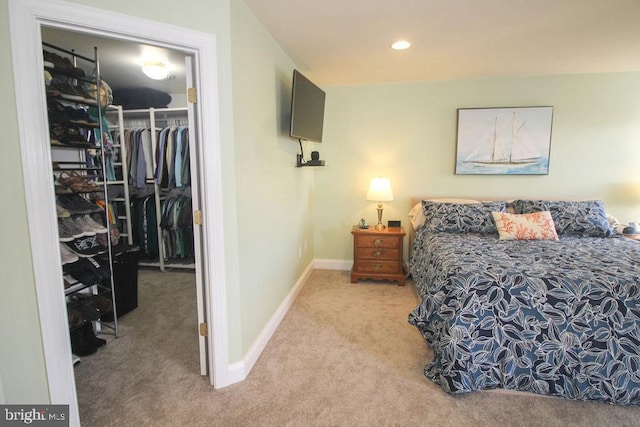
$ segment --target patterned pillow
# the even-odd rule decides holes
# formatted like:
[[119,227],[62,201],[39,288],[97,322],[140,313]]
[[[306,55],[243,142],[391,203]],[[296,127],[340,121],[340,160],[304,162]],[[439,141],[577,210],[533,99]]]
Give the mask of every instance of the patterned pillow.
[[[416,203],[410,211],[408,216],[412,225],[414,230],[416,231],[421,228],[424,224],[425,220],[424,214],[423,207],[421,203]],[[453,198],[451,199],[438,198],[434,199],[424,199],[432,202],[443,203],[455,203],[462,204],[477,203],[481,203],[481,200],[467,199]]]
[[423,200],[422,202],[425,219],[424,227],[430,232],[471,233],[492,234],[497,232],[491,212],[506,212],[507,202],[489,202],[465,204],[451,203],[440,203]]
[[513,214],[502,212],[492,212],[493,217],[501,240],[558,240],[558,236],[556,232],[551,214],[548,210],[539,212],[524,214]]
[[598,200],[584,201],[560,201],[538,200],[516,200],[512,202],[515,213],[520,214],[544,211],[550,211],[557,231],[558,235],[569,235],[591,237],[610,237],[614,235],[615,231],[611,226],[608,220],[602,201]]

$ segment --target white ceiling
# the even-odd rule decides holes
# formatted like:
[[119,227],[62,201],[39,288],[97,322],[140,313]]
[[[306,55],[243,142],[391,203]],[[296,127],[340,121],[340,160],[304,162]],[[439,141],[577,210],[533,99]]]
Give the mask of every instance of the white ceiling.
[[[347,85],[391,82],[573,73],[610,72],[640,70],[640,0],[319,0],[243,0],[247,6],[303,73],[319,85]],[[394,51],[388,46],[398,39],[407,39],[413,46],[405,51]]]
[[[303,73],[320,86],[386,83],[392,82],[574,73],[640,71],[640,0],[320,0],[242,0]],[[92,56],[93,46],[98,46],[103,77],[113,87],[149,87],[171,93],[184,93],[184,54],[143,45],[87,36],[43,27],[43,39]],[[167,58],[173,67],[174,79],[160,82],[149,79],[139,70],[144,51],[152,51]],[[412,47],[405,51],[393,51],[388,45],[400,38],[411,41]]]

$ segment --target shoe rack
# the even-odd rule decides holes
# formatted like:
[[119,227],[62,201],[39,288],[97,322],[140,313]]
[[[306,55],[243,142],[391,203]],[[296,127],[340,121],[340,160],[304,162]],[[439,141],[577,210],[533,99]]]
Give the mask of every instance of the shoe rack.
[[113,267],[116,245],[120,238],[118,229],[112,225],[113,212],[110,208],[108,185],[110,181],[115,181],[114,171],[117,164],[114,160],[116,149],[109,139],[104,113],[110,102],[110,87],[101,80],[98,49],[94,48],[93,57],[80,55],[74,51],[43,42],[44,75],[48,109],[53,177],[53,190],[56,194],[62,266],[70,332],[73,353],[79,356],[90,354],[106,342],[94,334],[108,327],[117,339],[118,333]]

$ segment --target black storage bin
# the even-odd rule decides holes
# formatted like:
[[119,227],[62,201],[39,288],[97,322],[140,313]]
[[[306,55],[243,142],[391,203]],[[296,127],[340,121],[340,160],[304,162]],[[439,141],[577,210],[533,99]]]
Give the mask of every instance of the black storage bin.
[[116,311],[118,318],[138,307],[138,265],[140,257],[139,247],[135,246],[130,249],[118,253],[113,256],[113,271]]

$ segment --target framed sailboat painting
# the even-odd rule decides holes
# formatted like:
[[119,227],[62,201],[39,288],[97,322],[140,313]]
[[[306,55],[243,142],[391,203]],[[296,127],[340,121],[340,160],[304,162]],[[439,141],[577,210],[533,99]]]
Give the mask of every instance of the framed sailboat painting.
[[548,175],[553,109],[550,105],[539,107],[493,108],[470,108],[458,109],[457,151],[456,160],[456,174],[491,174]]

